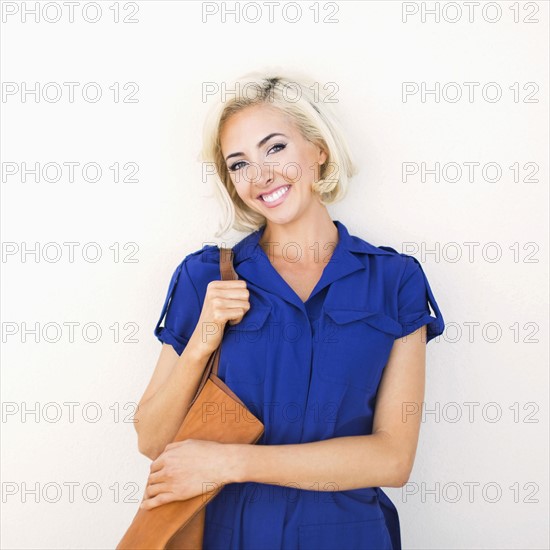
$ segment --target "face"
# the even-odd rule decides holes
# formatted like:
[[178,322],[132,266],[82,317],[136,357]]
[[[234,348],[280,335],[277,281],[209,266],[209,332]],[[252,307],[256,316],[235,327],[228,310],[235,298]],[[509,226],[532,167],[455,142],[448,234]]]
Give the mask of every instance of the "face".
[[239,197],[252,209],[261,213],[270,221],[278,223],[287,223],[295,219],[311,208],[319,208],[321,203],[311,189],[312,184],[319,176],[319,168],[327,159],[326,153],[319,147],[305,139],[289,118],[280,112],[265,105],[255,105],[244,109],[231,117],[226,123],[220,135],[222,152],[231,178]]

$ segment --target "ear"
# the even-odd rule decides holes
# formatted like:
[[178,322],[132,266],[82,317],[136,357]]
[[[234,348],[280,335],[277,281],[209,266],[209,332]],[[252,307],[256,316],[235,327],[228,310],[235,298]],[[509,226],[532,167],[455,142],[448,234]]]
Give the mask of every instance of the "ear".
[[323,149],[319,147],[319,154],[318,161],[319,165],[323,165],[326,161],[328,157],[327,153]]

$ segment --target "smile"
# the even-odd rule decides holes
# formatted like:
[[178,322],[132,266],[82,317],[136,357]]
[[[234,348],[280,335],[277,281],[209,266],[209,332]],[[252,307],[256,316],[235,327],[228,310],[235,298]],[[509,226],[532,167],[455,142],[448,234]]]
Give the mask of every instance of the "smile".
[[279,199],[287,193],[290,188],[290,184],[280,188],[273,192],[274,193],[264,195],[260,195],[260,199],[267,203],[273,203]]

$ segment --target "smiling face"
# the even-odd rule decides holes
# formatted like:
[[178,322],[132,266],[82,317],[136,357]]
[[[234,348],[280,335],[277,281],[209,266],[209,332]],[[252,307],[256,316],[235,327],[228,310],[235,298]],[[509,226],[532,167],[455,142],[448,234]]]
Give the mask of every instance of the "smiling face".
[[326,153],[319,147],[305,139],[289,117],[267,105],[255,105],[246,108],[231,116],[226,122],[220,135],[222,153],[237,193],[245,204],[275,223],[287,223],[295,219],[311,208],[318,208],[321,204],[310,185],[319,177],[319,168],[327,159]]

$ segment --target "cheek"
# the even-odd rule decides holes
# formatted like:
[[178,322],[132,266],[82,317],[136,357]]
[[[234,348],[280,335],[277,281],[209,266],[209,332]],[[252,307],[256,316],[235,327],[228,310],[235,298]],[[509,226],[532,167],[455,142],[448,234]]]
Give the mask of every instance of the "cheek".
[[304,162],[300,164],[300,171],[298,175],[297,183],[302,184],[302,186],[309,186],[313,180],[315,176],[314,168],[312,167],[312,163]]
[[250,185],[258,181],[261,175],[255,166],[246,165],[235,171],[230,173],[230,177],[236,190],[239,195],[247,195],[250,189]]
[[250,205],[248,206],[253,207],[257,204],[255,198],[253,195],[253,190],[250,184],[242,178],[232,178],[233,183],[234,187],[236,193],[244,203]]
[[230,177],[234,188],[236,193],[241,199],[246,200],[247,196],[248,184],[244,180],[242,176],[237,174],[233,175],[233,173]]
[[287,179],[291,179],[300,182],[310,183],[315,176],[316,171],[315,161],[310,156],[302,155],[292,160],[294,161],[289,166],[286,173]]
[[303,182],[308,176],[309,170],[306,163],[304,163],[302,158],[293,157],[286,159],[281,159],[280,164],[277,168],[277,172],[279,172],[284,179],[286,181],[293,184]]

